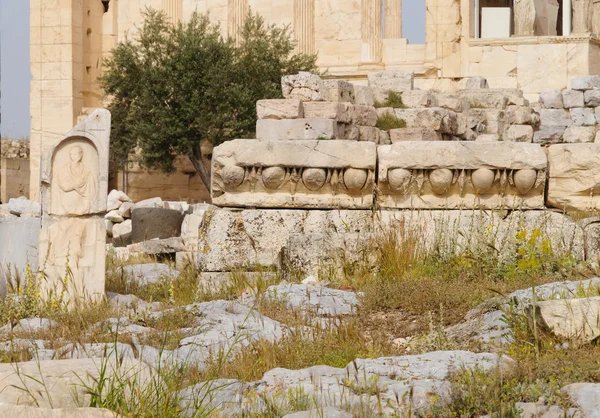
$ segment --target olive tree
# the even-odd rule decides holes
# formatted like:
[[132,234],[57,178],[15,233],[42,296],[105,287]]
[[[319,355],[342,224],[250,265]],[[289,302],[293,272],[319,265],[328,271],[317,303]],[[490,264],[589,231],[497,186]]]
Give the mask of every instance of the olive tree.
[[280,80],[283,75],[314,70],[317,56],[294,53],[295,45],[288,27],[268,26],[259,15],[249,13],[241,30],[241,39],[238,44],[221,36],[219,27],[210,23],[208,16],[194,13],[188,22],[171,25],[162,12],[147,9],[143,23],[133,38],[118,44],[105,64],[106,70],[100,80],[109,101],[108,107],[112,114],[111,153],[112,162],[120,167],[134,153],[140,157],[140,162],[148,168],[171,172],[175,170],[174,163],[180,155],[189,158],[204,184],[210,189],[210,170],[202,161],[201,143],[206,140],[215,145],[234,138],[252,138],[255,134],[256,113],[255,106],[257,100],[281,98]]

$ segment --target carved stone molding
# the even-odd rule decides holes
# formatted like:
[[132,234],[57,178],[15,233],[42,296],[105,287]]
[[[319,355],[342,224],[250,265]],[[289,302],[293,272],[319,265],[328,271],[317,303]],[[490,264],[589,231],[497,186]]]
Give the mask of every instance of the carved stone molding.
[[360,142],[319,140],[269,141],[237,139],[221,145],[213,150],[212,177],[212,191],[213,205],[227,206],[277,208],[370,208],[373,203],[373,193],[375,185],[376,147],[374,143]]
[[451,209],[458,208],[498,209],[535,209],[544,207],[544,188],[546,176],[547,161],[545,153],[539,145],[507,142],[491,143],[457,142],[419,142],[409,141],[386,146],[379,146],[378,151],[379,164],[378,195],[380,205],[386,208]]

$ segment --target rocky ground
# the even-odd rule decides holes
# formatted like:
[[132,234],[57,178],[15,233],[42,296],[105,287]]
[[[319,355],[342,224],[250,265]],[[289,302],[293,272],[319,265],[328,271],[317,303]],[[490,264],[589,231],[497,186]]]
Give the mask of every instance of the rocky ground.
[[[132,294],[107,293],[108,303],[81,312],[23,318],[0,328],[1,344],[5,364],[0,365],[0,412],[5,416],[99,417],[120,415],[136,417],[134,404],[146,402],[158,404],[157,398],[164,397],[164,415],[153,412],[149,416],[281,416],[290,417],[449,416],[468,393],[464,385],[464,376],[503,376],[522,364],[511,357],[519,334],[509,316],[526,318],[533,301],[533,289],[523,289],[502,297],[491,298],[470,311],[463,320],[445,329],[433,328],[428,332],[406,338],[385,334],[391,351],[380,350],[375,336],[371,338],[370,355],[345,360],[326,357],[326,363],[296,369],[274,368],[255,379],[253,369],[263,367],[258,363],[240,363],[239,359],[256,352],[267,362],[266,352],[290,345],[290,341],[307,341],[342,332],[350,339],[350,323],[361,315],[363,293],[333,288],[310,277],[302,283],[281,283],[269,286],[249,288],[230,298],[184,304],[171,301],[153,302]],[[517,402],[510,406],[515,415],[500,411],[488,416],[556,417],[600,417],[600,385],[586,378],[552,391],[561,395],[557,398],[546,398],[542,389],[534,402]],[[143,296],[149,287],[166,284],[173,300],[180,273],[164,263],[110,266],[109,277],[125,277],[130,287]],[[600,288],[600,278],[577,282],[558,282],[536,287],[537,300],[594,299],[591,295]],[[24,309],[28,293],[24,291],[13,298],[13,309]],[[572,338],[553,349],[566,350],[576,343]],[[306,355],[301,347],[287,355],[292,357]],[[485,416],[473,411],[462,416]],[[230,364],[241,364],[235,373]],[[396,355],[377,356],[385,351]],[[530,393],[521,399],[533,399]]]

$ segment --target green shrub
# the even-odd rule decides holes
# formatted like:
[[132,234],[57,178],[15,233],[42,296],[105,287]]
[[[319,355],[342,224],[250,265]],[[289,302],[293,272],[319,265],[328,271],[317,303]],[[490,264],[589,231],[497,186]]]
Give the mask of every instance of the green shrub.
[[396,108],[406,108],[403,102],[401,94],[396,92],[390,92],[390,93],[387,99],[383,101],[375,101],[375,108],[383,108],[387,107]]
[[407,123],[402,119],[397,117],[391,113],[388,112],[378,117],[376,127],[384,131],[388,131],[392,129],[405,128]]

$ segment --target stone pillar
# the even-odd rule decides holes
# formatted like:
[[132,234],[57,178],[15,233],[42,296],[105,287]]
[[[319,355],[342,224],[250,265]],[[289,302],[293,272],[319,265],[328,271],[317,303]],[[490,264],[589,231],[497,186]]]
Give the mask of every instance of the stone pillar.
[[83,25],[83,3],[77,0],[30,0],[30,66],[32,76],[30,98],[31,129],[30,134],[30,167],[31,171],[30,184],[30,199],[40,201],[40,159],[48,145],[60,138],[73,127],[75,121],[83,106],[83,81],[85,70],[83,59],[83,38],[86,34]]
[[182,18],[182,0],[163,0],[163,9],[167,16],[169,20],[172,24],[177,24]]
[[294,31],[298,52],[306,54],[315,54],[315,26],[314,22],[315,16],[315,9],[314,0],[294,0]]
[[386,39],[393,39],[402,38],[402,0],[385,0],[385,4],[384,29],[385,33],[384,34]]
[[234,39],[236,43],[240,42],[241,30],[243,26],[244,22],[249,10],[248,0],[228,0],[228,35]]
[[563,36],[569,36],[572,31],[572,4],[571,0],[563,0],[563,7],[562,11],[563,13],[562,17],[563,23]]
[[572,25],[572,32],[578,34],[587,33],[591,33],[592,21],[592,13],[593,11],[592,0],[572,0],[573,13],[572,14],[573,18]]
[[42,268],[41,295],[47,301],[71,308],[93,301],[99,301],[104,297],[105,283],[106,234],[104,220],[107,206],[109,145],[110,135],[110,113],[104,109],[96,109],[92,114],[78,124],[61,139],[54,141],[43,154],[41,162],[41,185],[42,229],[40,233],[38,249],[38,263]]
[[362,41],[361,48],[361,64],[381,64],[382,60],[382,0],[362,0],[361,9],[361,37]]

